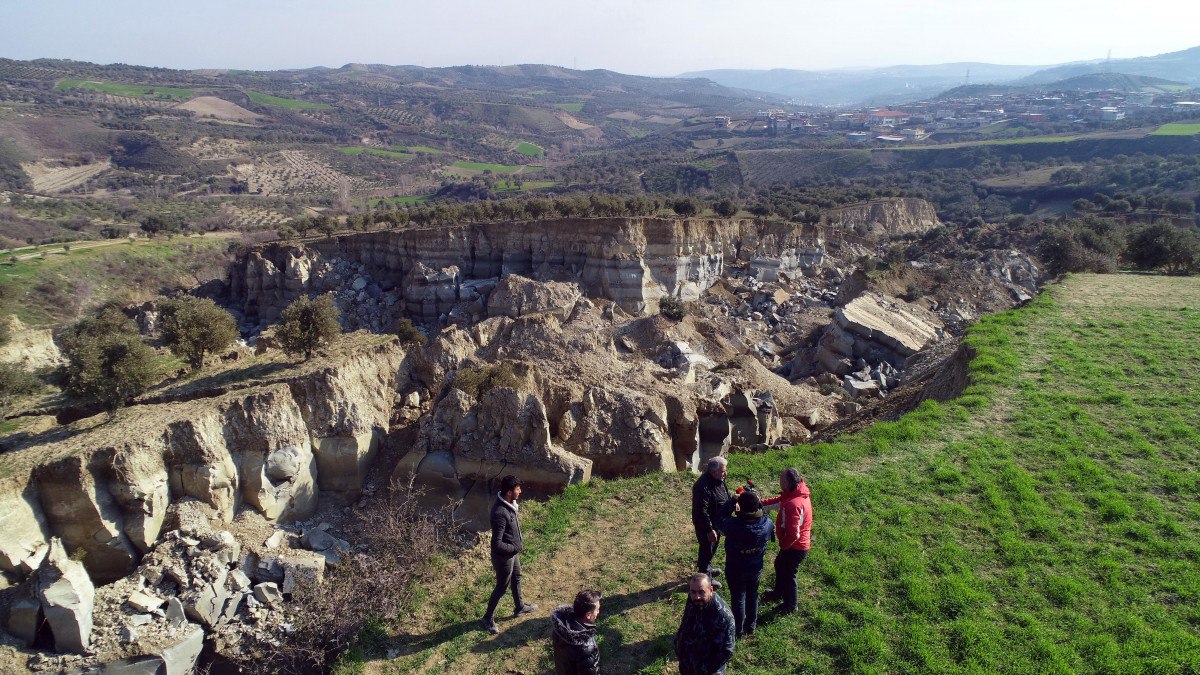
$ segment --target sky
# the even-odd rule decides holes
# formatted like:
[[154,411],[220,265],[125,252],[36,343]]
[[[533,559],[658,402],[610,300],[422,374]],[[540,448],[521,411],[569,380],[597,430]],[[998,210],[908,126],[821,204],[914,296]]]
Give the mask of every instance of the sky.
[[1015,65],[1049,65],[1071,61],[1148,56],[1200,45],[1200,9],[1184,10],[1190,0],[985,0],[659,0],[279,0],[0,0],[0,57],[22,59],[43,57],[176,68],[230,68],[264,70],[366,63],[435,66],[537,63],[656,76],[719,68],[816,70],[971,61]]

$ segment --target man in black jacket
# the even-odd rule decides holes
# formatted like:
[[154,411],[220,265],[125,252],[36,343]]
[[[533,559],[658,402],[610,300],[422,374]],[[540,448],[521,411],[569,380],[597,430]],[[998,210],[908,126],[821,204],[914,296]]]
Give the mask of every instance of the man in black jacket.
[[674,645],[681,675],[725,675],[727,662],[733,657],[735,641],[735,621],[730,609],[721,597],[713,592],[710,578],[702,573],[695,573],[689,581],[689,599],[674,641]]
[[595,624],[600,612],[600,591],[585,590],[578,593],[572,606],[563,605],[552,611],[551,618],[553,633],[552,640],[556,675],[599,675],[599,653],[595,635]]
[[521,493],[521,481],[513,475],[507,475],[502,478],[499,492],[490,512],[492,533],[491,546],[491,560],[496,576],[496,584],[490,598],[486,613],[482,620],[482,627],[493,635],[500,632],[494,618],[496,607],[510,585],[514,603],[514,617],[535,611],[538,605],[523,603],[521,592],[521,572],[519,555],[523,548],[523,540],[519,525],[517,500]]
[[[718,546],[719,538],[718,522],[721,508],[731,497],[724,480],[727,472],[727,459],[718,456],[710,459],[707,463],[705,473],[694,483],[692,491],[692,519],[698,543],[697,571],[708,574],[711,578],[721,574],[721,570],[710,566]],[[713,588],[720,588],[720,583],[713,581]]]

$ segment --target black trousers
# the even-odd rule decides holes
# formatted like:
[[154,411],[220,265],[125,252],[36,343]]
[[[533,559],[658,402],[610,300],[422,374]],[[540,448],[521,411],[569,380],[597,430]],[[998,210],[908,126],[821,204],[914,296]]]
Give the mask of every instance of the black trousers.
[[494,613],[499,602],[511,585],[512,595],[514,603],[514,612],[523,606],[521,590],[521,569],[518,554],[506,558],[492,557],[492,563],[496,576],[496,583],[490,598],[484,620],[494,619]]
[[774,593],[782,599],[782,611],[790,611],[796,609],[798,600],[797,577],[799,566],[807,556],[808,550],[781,550],[774,561],[775,577]]
[[720,536],[718,532],[717,541],[710,544],[707,537],[710,531],[701,531],[697,528],[696,533],[698,544],[697,571],[704,572],[708,572],[720,542]]

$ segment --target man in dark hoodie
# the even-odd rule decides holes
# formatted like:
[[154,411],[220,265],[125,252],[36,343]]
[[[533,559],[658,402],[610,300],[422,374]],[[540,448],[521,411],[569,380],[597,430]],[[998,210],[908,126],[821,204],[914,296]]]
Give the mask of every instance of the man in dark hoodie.
[[600,612],[600,592],[595,590],[579,591],[572,605],[562,605],[551,612],[551,619],[553,630],[552,640],[556,675],[599,675],[599,653],[595,635],[595,624]]
[[[717,456],[708,461],[705,471],[694,484],[692,490],[692,508],[691,513],[698,544],[697,571],[707,573],[712,578],[721,574],[722,570],[712,567],[711,563],[718,546],[719,536],[717,525],[718,511],[731,496],[725,483],[727,471],[727,459]],[[720,589],[720,583],[713,581],[713,587]]]
[[730,594],[730,603],[735,625],[735,634],[737,638],[754,633],[758,614],[758,592],[766,547],[773,534],[771,519],[764,515],[759,497],[753,491],[746,491],[727,501],[723,507],[718,526],[725,536],[726,568],[725,572]]
[[500,631],[494,620],[495,610],[500,600],[511,585],[514,607],[514,617],[535,611],[538,605],[524,603],[521,594],[521,571],[519,555],[523,548],[523,540],[519,525],[517,500],[521,493],[521,481],[513,475],[507,475],[502,478],[499,492],[490,512],[492,533],[491,546],[491,560],[496,576],[496,583],[488,604],[486,613],[481,622],[484,629],[494,635]]

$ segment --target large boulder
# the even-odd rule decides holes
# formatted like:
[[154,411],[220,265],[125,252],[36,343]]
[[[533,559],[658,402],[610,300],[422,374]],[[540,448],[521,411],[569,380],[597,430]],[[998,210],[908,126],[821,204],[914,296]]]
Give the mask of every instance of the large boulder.
[[545,312],[554,312],[562,321],[569,317],[576,303],[583,296],[577,284],[548,281],[537,281],[515,274],[510,274],[499,282],[488,300],[487,311],[489,316],[504,316],[514,319],[530,314]]

